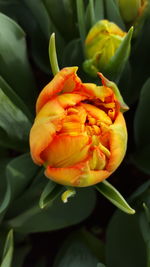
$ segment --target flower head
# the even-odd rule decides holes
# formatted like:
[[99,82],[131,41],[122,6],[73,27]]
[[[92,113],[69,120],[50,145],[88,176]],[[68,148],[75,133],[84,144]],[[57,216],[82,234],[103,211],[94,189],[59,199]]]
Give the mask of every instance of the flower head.
[[86,59],[83,65],[84,70],[90,75],[94,77],[95,76],[96,78],[98,70],[99,71],[104,71],[113,56],[123,40],[126,34],[126,33],[121,30],[116,24],[107,20],[100,20],[91,28],[86,38],[85,43],[85,55]]
[[112,88],[107,87],[107,79],[101,74],[99,74],[102,79],[103,86],[98,86],[91,83],[82,83],[76,72],[78,67],[69,67],[63,69],[55,75],[53,79],[41,92],[37,100],[36,107],[37,114],[30,133],[30,145],[32,158],[36,164],[46,166],[45,175],[56,182],[65,185],[81,187],[89,186],[97,183],[107,178],[120,164],[125,154],[127,141],[127,133],[124,118],[120,110],[121,104],[117,98]]
[[143,13],[148,5],[148,1],[146,0],[118,0],[118,4],[122,17],[126,23],[134,23]]

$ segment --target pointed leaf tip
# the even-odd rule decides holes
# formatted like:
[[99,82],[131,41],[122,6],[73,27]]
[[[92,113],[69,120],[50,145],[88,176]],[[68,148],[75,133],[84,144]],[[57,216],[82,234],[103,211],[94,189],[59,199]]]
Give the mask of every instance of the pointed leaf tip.
[[108,181],[104,180],[106,181],[104,181],[100,183],[95,186],[98,191],[103,195],[118,208],[122,210],[124,212],[130,214],[135,214],[135,210],[131,208],[124,198],[123,197],[115,187],[111,185]]
[[65,203],[69,202],[68,201],[68,198],[73,197],[76,193],[75,189],[73,188],[68,188],[61,196],[62,201]]
[[111,88],[116,96],[119,102],[121,107],[121,111],[124,112],[128,110],[129,110],[129,108],[125,102],[124,101],[119,90],[117,86],[114,82],[110,81],[100,72],[97,73],[98,75],[101,79],[103,86],[105,86]]

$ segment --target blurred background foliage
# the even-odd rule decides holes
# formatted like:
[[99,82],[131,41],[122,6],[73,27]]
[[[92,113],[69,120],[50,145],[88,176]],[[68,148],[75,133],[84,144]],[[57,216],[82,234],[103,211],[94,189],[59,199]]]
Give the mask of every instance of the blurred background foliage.
[[[145,8],[141,9],[128,20],[122,10],[121,1],[116,0],[9,0],[0,0],[0,152],[0,174],[1,178],[0,195],[0,267],[24,267],[29,266],[44,267],[48,266],[59,267],[107,267],[150,267],[150,184],[149,180],[150,168],[150,125],[149,121],[150,107],[150,39],[149,35],[150,29],[150,14],[149,1],[137,1],[142,4],[146,2]],[[48,51],[50,35],[55,31],[58,60],[60,68],[67,66],[79,66],[78,74],[84,82],[99,82],[97,78],[92,78],[83,71],[83,63],[85,59],[84,46],[85,39],[91,27],[98,21],[106,19],[115,23],[123,30],[128,32],[131,26],[135,27],[132,38],[128,38],[122,47],[112,60],[112,65],[104,71],[106,76],[116,82],[126,103],[131,107],[125,116],[129,135],[128,148],[126,156],[122,164],[109,180],[115,186],[123,193],[125,197],[129,197],[129,202],[136,211],[136,215],[126,215],[122,211],[118,211],[102,196],[97,194],[93,187],[77,190],[76,195],[65,204],[59,198],[66,188],[53,183],[43,176],[43,170],[33,163],[29,153],[28,137],[35,113],[34,108],[37,96],[44,85],[53,77],[49,61]],[[127,1],[124,9],[133,10],[136,1]],[[130,55],[125,53],[130,48]]]

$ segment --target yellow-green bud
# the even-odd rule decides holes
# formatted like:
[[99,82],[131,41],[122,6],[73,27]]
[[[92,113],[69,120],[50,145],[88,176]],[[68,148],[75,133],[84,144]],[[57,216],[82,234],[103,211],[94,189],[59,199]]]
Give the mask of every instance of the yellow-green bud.
[[116,24],[107,20],[100,20],[92,27],[87,36],[85,42],[85,55],[86,59],[83,64],[84,71],[94,77],[97,76],[97,72],[100,71],[104,71],[107,65],[112,57],[115,53],[117,49],[120,45],[124,38],[126,34],[126,33],[121,30]]
[[126,23],[130,23],[135,21],[137,17],[138,18],[142,14],[144,10],[147,5],[148,1],[146,0],[118,0],[118,3],[121,15],[123,19]]

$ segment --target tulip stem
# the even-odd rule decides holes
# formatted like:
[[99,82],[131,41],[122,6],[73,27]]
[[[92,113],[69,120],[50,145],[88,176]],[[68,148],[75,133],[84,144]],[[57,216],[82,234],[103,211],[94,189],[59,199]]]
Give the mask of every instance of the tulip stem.
[[83,44],[85,40],[86,34],[85,18],[85,9],[84,5],[83,0],[76,0],[77,9],[78,25],[79,30],[80,34],[80,36],[82,43]]
[[55,33],[52,33],[50,37],[49,46],[49,55],[50,61],[52,72],[54,76],[59,72],[59,68],[58,63],[56,50],[55,39]]

